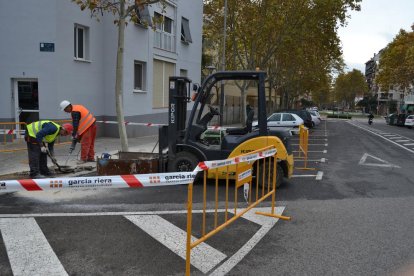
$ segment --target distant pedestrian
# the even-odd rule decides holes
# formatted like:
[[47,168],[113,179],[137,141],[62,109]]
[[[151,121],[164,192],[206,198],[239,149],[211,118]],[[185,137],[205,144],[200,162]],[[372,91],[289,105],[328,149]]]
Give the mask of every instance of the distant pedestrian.
[[[47,176],[51,176],[52,174],[47,165],[47,152],[48,150],[53,157],[54,149],[54,143],[59,135],[64,136],[68,135],[72,132],[73,128],[71,124],[63,124],[62,126],[52,121],[44,120],[34,122],[28,125],[25,134],[25,139],[27,143],[30,172],[30,178],[43,178]],[[48,149],[46,149],[45,143],[47,143]]]
[[96,122],[96,119],[90,111],[82,105],[72,105],[69,101],[65,100],[60,103],[61,110],[71,114],[73,127],[72,136],[72,140],[77,141],[81,141],[81,155],[80,160],[76,163],[81,164],[88,162],[94,162],[94,157],[95,153],[94,148],[97,130],[95,122]]

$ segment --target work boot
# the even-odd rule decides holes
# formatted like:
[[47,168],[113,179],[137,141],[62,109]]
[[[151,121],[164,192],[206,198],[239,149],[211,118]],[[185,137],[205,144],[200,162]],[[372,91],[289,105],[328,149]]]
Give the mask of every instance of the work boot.
[[49,171],[45,172],[41,172],[41,174],[45,176],[50,177],[55,175],[53,172]]

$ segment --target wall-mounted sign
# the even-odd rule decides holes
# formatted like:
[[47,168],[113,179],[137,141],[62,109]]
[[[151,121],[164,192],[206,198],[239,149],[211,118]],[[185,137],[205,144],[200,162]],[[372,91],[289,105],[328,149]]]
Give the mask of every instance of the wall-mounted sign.
[[43,52],[53,52],[55,51],[55,47],[54,43],[40,43],[40,51]]

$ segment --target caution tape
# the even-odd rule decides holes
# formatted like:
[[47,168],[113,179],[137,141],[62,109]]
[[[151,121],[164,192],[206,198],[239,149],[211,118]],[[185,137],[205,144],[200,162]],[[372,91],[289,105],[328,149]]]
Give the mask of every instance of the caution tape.
[[176,172],[168,173],[146,174],[125,175],[111,176],[83,177],[50,178],[40,179],[32,179],[10,180],[0,181],[0,193],[5,192],[28,191],[43,191],[61,189],[86,188],[137,188],[161,186],[180,185],[188,184],[193,182],[197,173],[204,170],[217,168],[230,165],[233,165],[244,162],[251,162],[260,159],[272,156],[278,151],[274,148],[269,149],[253,153],[224,160],[208,161],[200,162],[193,172]]
[[250,162],[275,155],[277,151],[275,148],[272,148],[254,153],[241,156],[238,156],[230,159],[213,161],[204,161],[199,163],[197,167],[194,171],[199,171],[217,168],[230,165],[233,165],[244,162]]
[[25,134],[25,130],[13,129],[0,129],[0,134],[12,135],[13,134],[23,134],[21,135]]
[[175,172],[171,173],[145,174],[109,176],[89,177],[78,177],[56,178],[34,179],[10,180],[0,181],[0,192],[33,191],[43,191],[61,189],[88,188],[138,188],[160,186],[181,185],[193,182],[196,174],[195,172]]

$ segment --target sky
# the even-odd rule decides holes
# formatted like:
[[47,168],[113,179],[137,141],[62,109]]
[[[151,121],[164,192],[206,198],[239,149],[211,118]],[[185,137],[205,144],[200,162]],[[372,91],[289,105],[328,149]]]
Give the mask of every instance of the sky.
[[348,21],[348,26],[339,29],[339,33],[342,43],[344,59],[347,66],[346,71],[351,71],[355,68],[365,73],[365,62],[369,61],[372,57],[393,40],[398,33],[400,29],[411,31],[411,26],[414,22],[414,0],[362,0],[361,11],[358,12],[354,11],[350,12],[351,17]]

